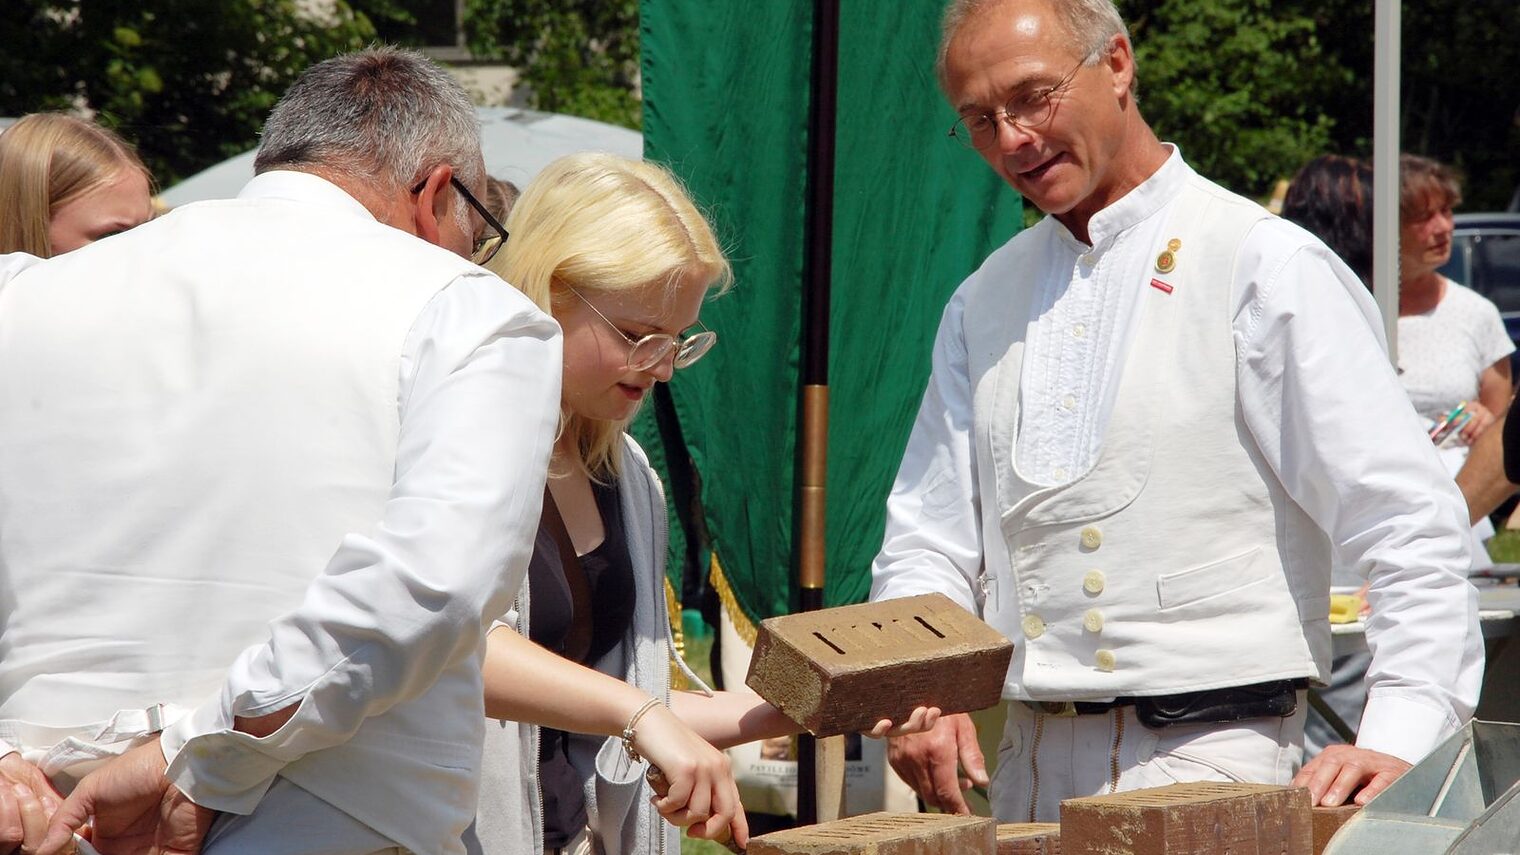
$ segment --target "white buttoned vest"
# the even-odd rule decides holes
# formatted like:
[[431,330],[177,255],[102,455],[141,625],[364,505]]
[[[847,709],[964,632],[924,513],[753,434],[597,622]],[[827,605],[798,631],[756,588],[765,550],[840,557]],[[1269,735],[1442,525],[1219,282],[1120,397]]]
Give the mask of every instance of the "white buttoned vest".
[[[115,713],[159,704],[189,709],[215,699],[229,667],[245,648],[268,640],[267,622],[299,605],[347,533],[370,533],[380,520],[395,477],[401,353],[414,319],[441,288],[477,268],[462,259],[354,212],[266,197],[201,203],[139,227],[128,240],[106,241],[25,270],[0,291],[0,580],[8,584],[0,633],[0,716],[23,741],[62,738],[70,730],[88,739]],[[483,718],[479,654],[448,668],[422,693],[368,719],[347,742],[293,760],[280,774],[390,837],[420,851],[450,851],[473,815]]]
[[1237,251],[1250,227],[1268,214],[1261,207],[1194,175],[1182,191],[1165,234],[1181,241],[1174,270],[1164,274],[1145,268],[1132,273],[1142,292],[1112,414],[1094,468],[1071,483],[1054,487],[1037,486],[1020,475],[1015,458],[1027,307],[1010,305],[1009,294],[1032,294],[1031,272],[1019,265],[1017,237],[984,267],[967,293],[963,323],[973,395],[975,449],[985,548],[1004,551],[1009,573],[983,568],[984,618],[1016,642],[1005,693],[1009,697],[1060,701],[1163,694],[1328,674],[1330,543],[1287,494],[1255,446],[1236,404],[1236,353],[1231,322],[1231,285]]

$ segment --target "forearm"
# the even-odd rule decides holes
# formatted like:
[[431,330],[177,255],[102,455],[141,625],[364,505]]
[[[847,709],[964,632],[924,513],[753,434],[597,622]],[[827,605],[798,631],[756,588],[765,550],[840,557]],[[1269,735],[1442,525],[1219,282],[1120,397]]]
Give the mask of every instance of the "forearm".
[[1497,363],[1486,369],[1480,374],[1478,400],[1496,419],[1502,418],[1508,407],[1514,392],[1508,355]]
[[1494,510],[1518,488],[1506,478],[1503,459],[1503,447],[1504,419],[1500,424],[1484,432],[1473,445],[1468,458],[1455,477],[1467,505],[1471,523],[1475,524]]
[[671,708],[675,715],[713,746],[724,748],[753,741],[798,733],[801,728],[757,695],[747,692],[721,691],[709,696],[691,692],[677,692],[672,695]]
[[566,731],[607,736],[620,734],[631,716],[648,700],[649,695],[633,685],[565,659],[530,641],[508,627],[499,626],[488,635],[484,672],[486,715],[491,718],[516,721]]

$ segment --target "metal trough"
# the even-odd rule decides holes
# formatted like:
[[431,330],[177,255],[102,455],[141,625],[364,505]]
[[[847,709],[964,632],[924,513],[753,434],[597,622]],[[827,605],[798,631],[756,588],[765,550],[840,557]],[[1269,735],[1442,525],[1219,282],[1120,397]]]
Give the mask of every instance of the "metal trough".
[[1511,855],[1520,851],[1520,724],[1473,721],[1451,736],[1344,825],[1325,848],[1324,855],[1392,855],[1397,852],[1424,855]]

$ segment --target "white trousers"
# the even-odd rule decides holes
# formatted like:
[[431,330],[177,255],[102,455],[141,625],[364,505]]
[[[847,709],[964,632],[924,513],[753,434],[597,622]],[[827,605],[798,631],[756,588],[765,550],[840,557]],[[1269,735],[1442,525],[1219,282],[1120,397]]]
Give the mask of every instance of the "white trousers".
[[203,843],[202,855],[405,855],[404,851],[369,827],[282,777],[278,777],[250,815],[218,814]]
[[1271,717],[1218,725],[1195,725],[1153,729],[1140,724],[1131,705],[1104,714],[1060,717],[1036,713],[1017,701],[1004,703],[1007,715],[989,791],[993,813],[999,822],[1058,822],[1061,800],[1190,782],[1205,781],[1288,784],[1302,764],[1306,693],[1300,691],[1296,713],[1287,717]]

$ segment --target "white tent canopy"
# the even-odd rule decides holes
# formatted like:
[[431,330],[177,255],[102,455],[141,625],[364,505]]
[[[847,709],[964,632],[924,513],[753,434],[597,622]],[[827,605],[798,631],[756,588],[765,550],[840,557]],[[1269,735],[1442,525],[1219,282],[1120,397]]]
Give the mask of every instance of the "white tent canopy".
[[[588,119],[505,107],[482,107],[477,110],[481,122],[482,146],[487,171],[495,177],[510,181],[522,187],[550,162],[562,156],[581,151],[607,151],[634,159],[642,157],[642,136],[639,132]],[[201,200],[233,197],[252,176],[255,151],[248,151],[209,168],[164,191],[160,196],[167,205],[175,206]]]

